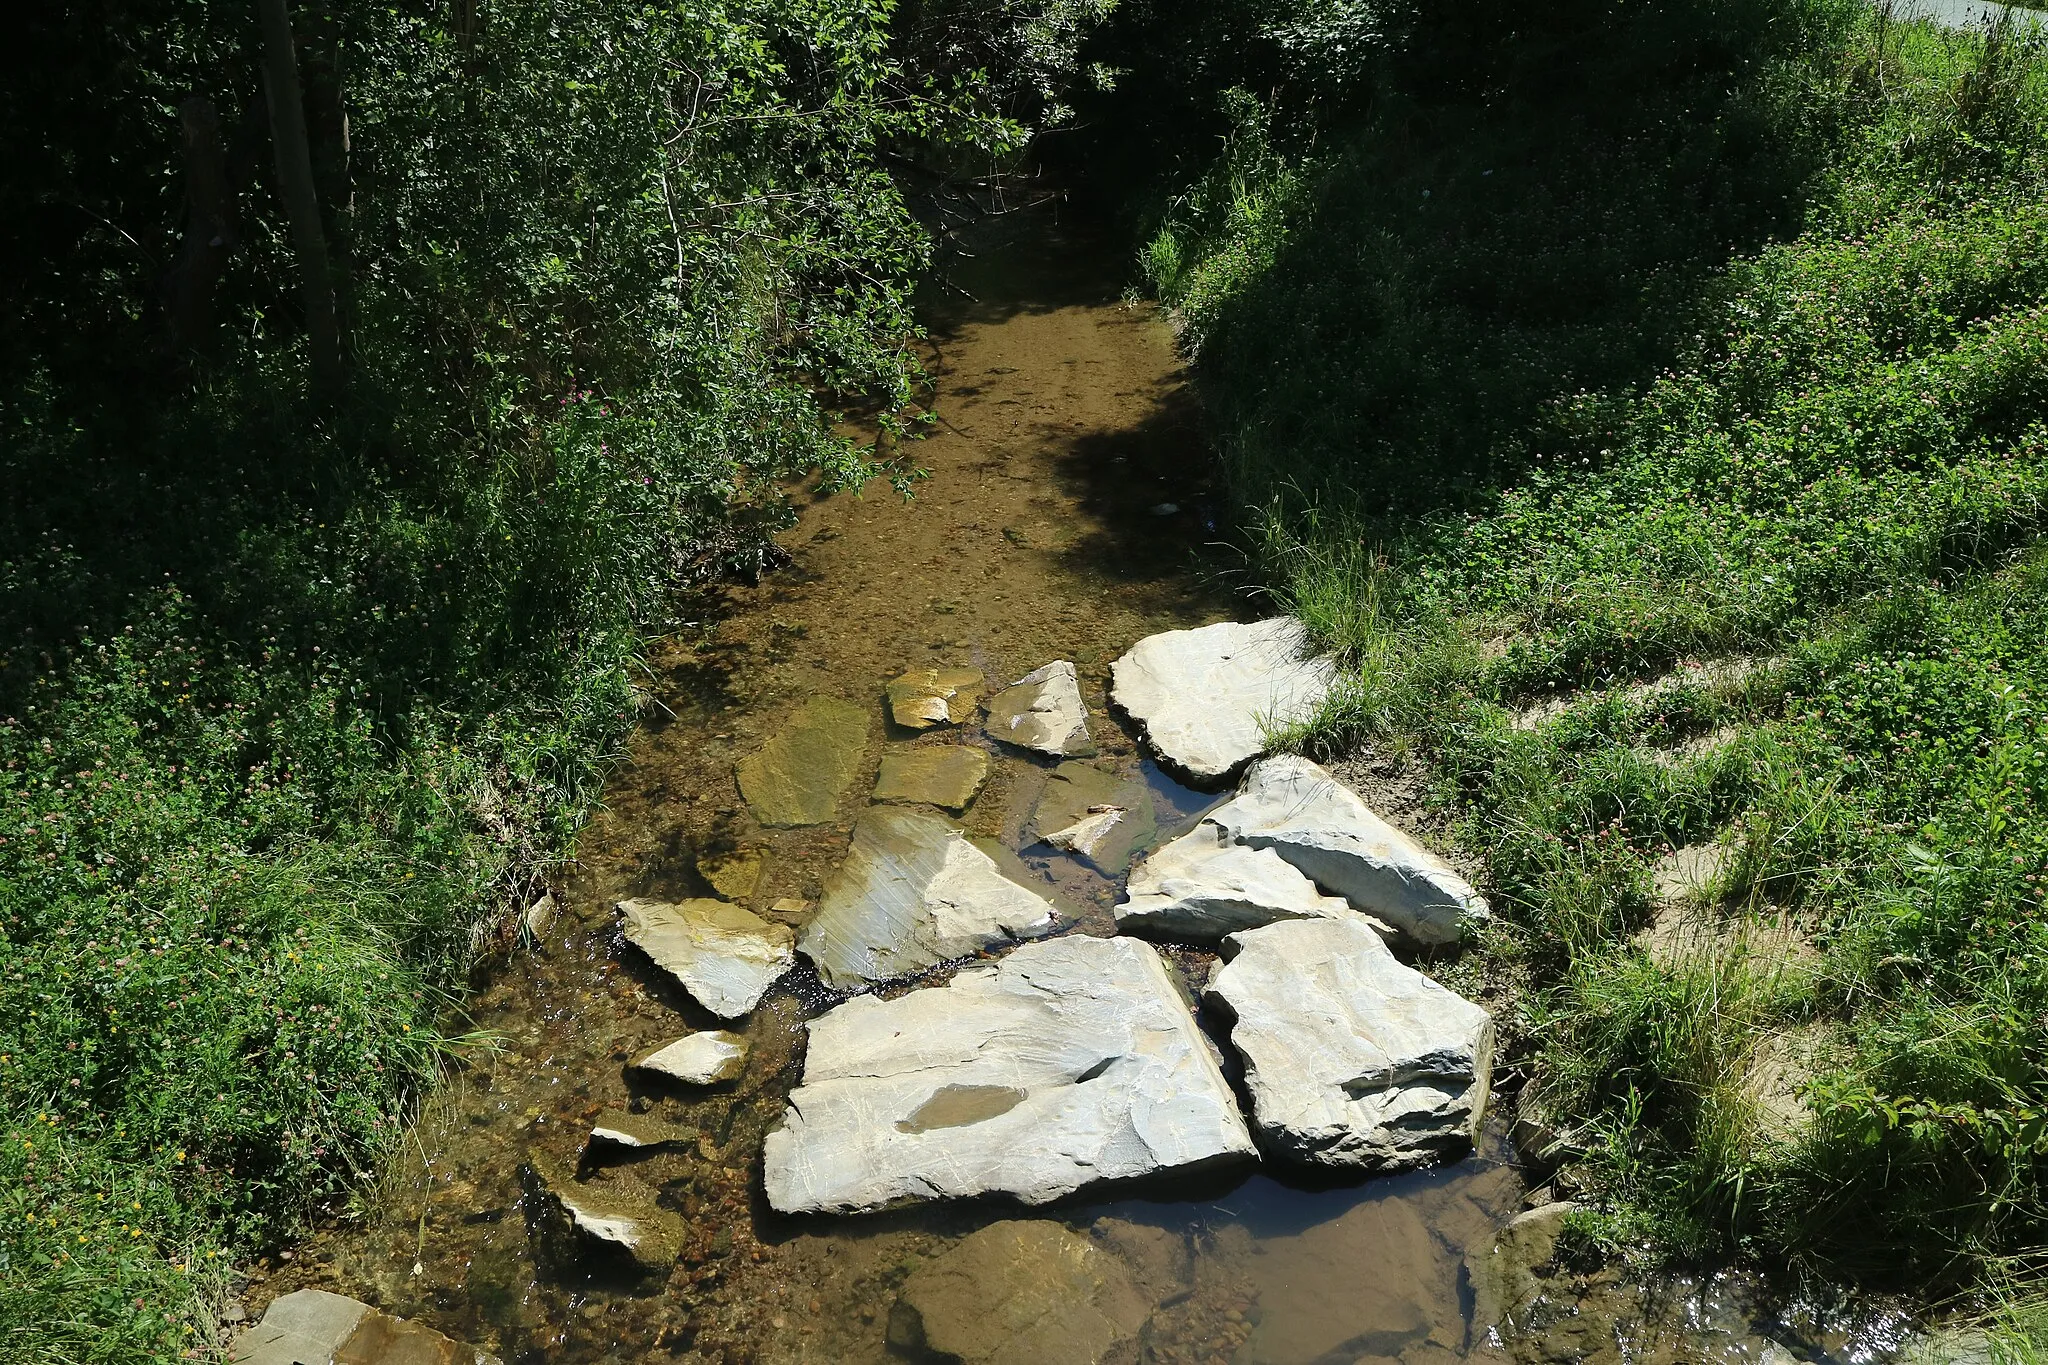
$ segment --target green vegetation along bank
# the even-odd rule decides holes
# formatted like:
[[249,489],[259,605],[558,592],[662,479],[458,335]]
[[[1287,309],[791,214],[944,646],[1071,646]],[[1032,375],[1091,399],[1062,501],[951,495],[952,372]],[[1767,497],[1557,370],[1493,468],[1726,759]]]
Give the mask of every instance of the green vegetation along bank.
[[1683,1257],[1747,1254],[1939,1293],[1981,1282],[2048,1232],[2048,551],[2036,545],[2048,516],[2048,49],[2024,33],[1949,33],[1829,0],[1456,5],[1159,6],[1132,0],[1092,54],[1125,74],[1094,120],[1093,161],[1148,189],[1135,210],[1149,285],[1177,310],[1237,503],[1251,510],[1264,581],[1352,663],[1349,687],[1298,741],[1311,749],[1398,748],[1420,762],[1488,867],[1504,921],[1493,948],[1526,982],[1524,1110],[1575,1130],[1567,1175],[1596,1199],[1588,1236]]
[[6,130],[0,493],[0,1360],[167,1361],[218,1350],[212,1312],[230,1262],[287,1236],[312,1207],[342,1203],[397,1140],[438,1059],[466,971],[544,891],[631,713],[633,659],[677,590],[712,574],[759,570],[791,478],[843,487],[909,473],[833,436],[827,406],[891,418],[916,389],[907,296],[930,251],[902,192],[1009,152],[1055,104],[1091,3],[819,6],[795,0],[661,10],[610,2],[295,9],[279,1],[125,0],[40,14],[12,38],[0,98]]

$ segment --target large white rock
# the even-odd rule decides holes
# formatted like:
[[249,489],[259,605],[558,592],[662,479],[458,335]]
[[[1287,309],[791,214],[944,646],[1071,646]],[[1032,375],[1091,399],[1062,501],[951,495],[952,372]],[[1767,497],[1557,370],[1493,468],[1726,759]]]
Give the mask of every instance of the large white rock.
[[1079,689],[1075,665],[1068,661],[1054,661],[1030,673],[988,700],[985,731],[1003,742],[1056,756],[1073,757],[1095,752],[1086,725],[1086,710]]
[[723,1018],[737,1018],[750,1012],[768,988],[793,965],[793,930],[766,920],[741,907],[710,899],[692,899],[672,904],[636,899],[617,903],[627,939],[674,976],[702,1006]]
[[1278,756],[1255,765],[1247,774],[1238,795],[1206,817],[1242,845],[1271,849],[1322,887],[1425,944],[1450,944],[1490,914],[1486,901],[1450,865],[1374,814],[1358,797],[1320,766],[1297,756]]
[[1058,913],[1047,900],[1003,875],[995,861],[959,829],[937,816],[920,811],[871,808],[858,820],[847,857],[827,882],[819,913],[804,930],[798,945],[833,989],[850,990],[921,971],[943,961],[1018,940],[1043,936],[1059,926]]
[[765,1139],[765,1186],[770,1205],[784,1212],[852,1212],[909,1200],[1001,1194],[1037,1205],[1101,1182],[1200,1169],[1251,1159],[1255,1149],[1220,1069],[1155,948],[1133,939],[1075,936],[1018,947],[996,964],[962,972],[947,985],[916,990],[893,1000],[858,996],[811,1022],[802,1083],[790,1096],[783,1125]]
[[1125,896],[1113,909],[1119,931],[1210,943],[1232,933],[1287,919],[1359,917],[1345,899],[1323,895],[1308,878],[1272,851],[1235,844],[1218,826],[1205,822],[1191,832],[1151,853],[1131,874]]
[[1310,656],[1306,629],[1293,618],[1276,618],[1251,624],[1224,623],[1148,636],[1112,665],[1111,700],[1142,725],[1147,740],[1161,760],[1204,787],[1230,780],[1247,762],[1266,751],[1266,731],[1305,720],[1319,708],[1336,678],[1334,662]]
[[1206,998],[1232,1021],[1230,1042],[1243,1059],[1256,1124],[1273,1148],[1304,1163],[1345,1169],[1388,1170],[1424,1165],[1468,1146],[1481,1119],[1489,1091],[1494,1029],[1487,1012],[1397,960],[1368,925],[1357,919],[1317,919],[1277,923],[1224,939],[1224,963],[1213,973]]

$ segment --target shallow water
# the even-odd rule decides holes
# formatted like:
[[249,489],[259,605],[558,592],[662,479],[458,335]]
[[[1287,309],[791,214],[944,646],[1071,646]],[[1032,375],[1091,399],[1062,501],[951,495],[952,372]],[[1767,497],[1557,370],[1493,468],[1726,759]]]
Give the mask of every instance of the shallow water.
[[[1090,241],[1046,219],[1019,220],[1018,235],[954,274],[963,289],[930,306],[939,424],[913,454],[931,473],[908,506],[884,492],[810,500],[784,541],[792,562],[756,586],[733,586],[655,656],[650,712],[581,846],[581,863],[538,950],[496,965],[474,1003],[475,1027],[492,1033],[420,1117],[414,1147],[357,1219],[318,1232],[285,1263],[260,1267],[250,1304],[308,1284],[353,1294],[521,1362],[641,1360],[807,1362],[889,1360],[889,1313],[907,1273],[975,1228],[1004,1217],[1055,1218],[1084,1229],[1105,1218],[1162,1227],[1187,1249],[1186,1283],[1144,1325],[1141,1359],[1279,1365],[1394,1359],[1414,1365],[1500,1349],[1473,1311],[1465,1260],[1523,1207],[1524,1187],[1497,1136],[1456,1166],[1337,1189],[1293,1188],[1265,1174],[1045,1210],[974,1204],[837,1220],[776,1217],[760,1199],[759,1148],[797,1074],[802,1020],[832,1003],[812,975],[792,976],[743,1025],[753,1049],[740,1081],[696,1096],[626,1078],[621,1063],[691,1029],[718,1025],[618,937],[612,901],[709,895],[698,861],[749,848],[766,855],[752,907],[800,925],[846,846],[884,746],[916,741],[881,724],[882,685],[909,665],[975,666],[997,687],[1054,658],[1076,661],[1103,759],[1153,790],[1163,842],[1217,798],[1180,787],[1146,762],[1108,713],[1107,664],[1145,634],[1251,613],[1218,586],[1206,462],[1168,330],[1148,309],[1125,307]],[[695,1149],[619,1157],[690,1222],[690,1242],[672,1276],[642,1281],[535,1265],[517,1173],[529,1151],[573,1164],[600,1107],[632,1107],[700,1131]],[[1882,1355],[1882,1332],[1763,1310],[1754,1285],[1726,1280],[1670,1286],[1652,1333],[1636,1296],[1607,1321],[1571,1306],[1575,1335],[1508,1343],[1523,1357],[1757,1360],[1766,1326],[1816,1359]],[[733,767],[815,694],[856,702],[875,716],[863,767],[828,824],[764,830],[738,794]],[[1025,825],[1053,766],[992,744],[969,725],[963,737],[990,750],[992,777],[963,820],[971,832],[1018,852],[1010,870],[1054,899],[1085,933],[1108,934],[1116,884],[1080,860],[1025,846]],[[1206,955],[1176,949],[1171,957],[1196,980]]]

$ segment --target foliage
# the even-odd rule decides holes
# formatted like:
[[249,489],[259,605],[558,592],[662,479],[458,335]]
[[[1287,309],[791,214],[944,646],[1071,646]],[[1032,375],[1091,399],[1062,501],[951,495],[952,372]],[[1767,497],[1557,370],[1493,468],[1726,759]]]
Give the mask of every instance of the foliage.
[[[0,104],[21,154],[0,169],[9,199],[6,356],[15,381],[0,408],[0,1027],[0,1359],[82,1361],[169,1359],[217,1348],[210,1308],[231,1261],[278,1240],[387,1153],[434,1069],[472,961],[499,943],[563,857],[631,713],[636,651],[677,590],[714,574],[760,571],[792,479],[837,489],[914,474],[834,435],[826,404],[903,425],[918,385],[908,297],[930,249],[889,169],[916,157],[1002,159],[1066,89],[1061,65],[1103,4],[1005,5],[1009,38],[947,34],[969,11],[921,11],[929,52],[905,36],[893,7],[766,0],[674,11],[592,0],[545,6],[364,7],[295,12],[315,161],[348,338],[348,392],[333,406],[307,397],[294,256],[273,195],[253,6],[113,0],[37,17],[16,45]],[[186,228],[177,103],[196,93],[219,106],[238,237],[217,294],[218,333],[193,349],[171,344],[159,290]],[[972,49],[1009,65],[973,68],[946,55]]]
[[[1381,58],[1335,104],[1286,79],[1241,94],[1235,68],[1219,73],[1228,140],[1141,222],[1141,267],[1183,320],[1205,400],[1275,593],[1354,664],[1346,685],[1296,742],[1315,751],[1387,744],[1424,762],[1488,866],[1505,950],[1544,983],[1527,1005],[1545,1105],[1577,1117],[1595,1140],[1577,1175],[1678,1255],[1752,1252],[1940,1286],[2040,1240],[2048,1210],[2048,982],[2041,969],[2048,868],[2048,559],[2034,547],[2048,513],[2048,255],[2040,206],[2048,183],[2048,52],[2014,33],[1949,34],[1828,3],[1505,10],[1487,4],[1385,30]],[[1693,951],[1647,951],[1657,862],[1672,849],[1710,844],[1728,856],[1707,890],[1726,926]],[[1216,5],[1208,23],[1257,31],[1254,7]]]

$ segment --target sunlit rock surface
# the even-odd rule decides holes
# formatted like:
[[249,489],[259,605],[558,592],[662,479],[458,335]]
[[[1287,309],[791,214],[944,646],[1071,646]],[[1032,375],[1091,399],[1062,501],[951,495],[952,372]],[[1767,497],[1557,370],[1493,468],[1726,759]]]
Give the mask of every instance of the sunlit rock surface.
[[1286,921],[1232,935],[1223,942],[1224,962],[1212,976],[1206,998],[1231,1022],[1230,1043],[1243,1059],[1257,1127],[1274,1149],[1305,1164],[1359,1170],[1394,1170],[1428,1164],[1469,1146],[1488,1098],[1494,1034],[1487,1012],[1397,960],[1374,931],[1359,918]]
[[859,996],[811,1022],[803,1079],[765,1148],[766,1195],[777,1210],[851,1212],[912,1200],[1002,1194],[1037,1205],[1104,1181],[1202,1169],[1252,1158],[1254,1148],[1233,1096],[1157,950],[1135,939],[1074,936],[1018,947],[994,965],[965,970],[944,986],[919,989],[893,1000]]
[[645,1270],[659,1272],[673,1264],[681,1251],[685,1230],[681,1217],[657,1205],[654,1190],[624,1171],[610,1171],[588,1182],[576,1182],[571,1171],[535,1154],[520,1171],[534,1210],[532,1229],[539,1260],[568,1265],[592,1253],[623,1253]]
[[727,1031],[707,1030],[688,1035],[651,1052],[630,1063],[630,1068],[655,1073],[686,1084],[706,1085],[735,1079],[743,1072],[748,1049],[747,1041],[739,1035]]
[[989,776],[988,754],[980,748],[962,744],[927,745],[884,753],[872,798],[878,802],[904,804],[928,804],[960,813],[972,802]]
[[1373,813],[1357,796],[1320,766],[1298,756],[1278,756],[1255,765],[1246,775],[1238,795],[1206,817],[1242,845],[1273,850],[1317,884],[1425,944],[1450,944],[1490,915],[1486,901],[1449,864]]
[[897,726],[920,731],[943,724],[960,724],[972,718],[975,705],[985,685],[985,676],[975,668],[912,668],[886,685],[885,693],[891,719]]
[[1217,786],[1235,776],[1246,763],[1266,751],[1266,731],[1305,720],[1320,707],[1336,676],[1330,660],[1310,657],[1306,629],[1289,617],[1249,624],[1224,623],[1148,636],[1112,665],[1111,700],[1141,725],[1148,743],[1161,760],[1200,786]]
[[418,1323],[384,1314],[353,1298],[316,1289],[301,1289],[271,1302],[261,1322],[240,1334],[232,1345],[235,1365],[351,1365],[355,1362],[392,1362],[407,1365],[500,1365],[497,1357],[455,1341]]
[[1069,661],[1054,661],[1030,673],[989,699],[985,731],[1003,742],[1055,756],[1072,757],[1092,754],[1095,750],[1086,726],[1086,709],[1080,694],[1075,666]]
[[1272,851],[1236,844],[1218,827],[1205,821],[1192,832],[1152,852],[1131,874],[1124,897],[1113,909],[1119,930],[1194,942],[1215,942],[1226,935],[1283,920],[1314,918],[1359,918],[1358,914],[1344,898],[1325,895],[1305,876]]
[[1059,926],[1058,914],[1049,901],[1004,876],[994,859],[944,818],[921,811],[875,807],[861,815],[845,860],[828,881],[818,914],[803,931],[799,947],[833,989],[849,990],[921,971],[940,962],[1017,940],[1043,936]]
[[706,898],[667,903],[635,899],[617,903],[626,938],[670,974],[704,1007],[723,1018],[737,1018],[750,1012],[772,984],[793,965],[794,932],[789,927],[768,921],[741,907]]
[[741,791],[760,823],[774,828],[822,824],[834,818],[840,796],[859,771],[871,728],[871,716],[866,709],[833,697],[818,696],[807,700],[760,750],[741,761],[736,770]]

